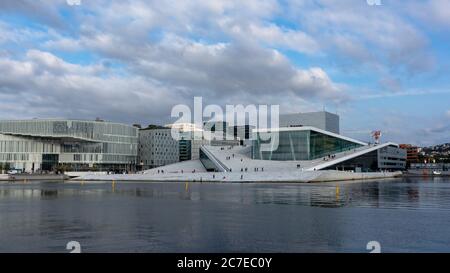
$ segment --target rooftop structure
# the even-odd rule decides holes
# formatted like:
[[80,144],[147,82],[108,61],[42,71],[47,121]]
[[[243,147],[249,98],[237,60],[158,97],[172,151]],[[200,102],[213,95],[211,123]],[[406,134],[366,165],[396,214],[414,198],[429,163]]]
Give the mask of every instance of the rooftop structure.
[[313,127],[334,133],[338,134],[340,133],[339,124],[339,115],[324,111],[318,111],[320,112],[297,113],[280,115],[279,122],[279,127],[296,127],[309,126]]

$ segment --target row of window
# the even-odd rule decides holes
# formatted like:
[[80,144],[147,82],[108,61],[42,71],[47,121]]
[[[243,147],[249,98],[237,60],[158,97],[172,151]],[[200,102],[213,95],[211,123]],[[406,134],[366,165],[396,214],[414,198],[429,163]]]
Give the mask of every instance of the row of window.
[[27,153],[0,153],[0,162],[4,162],[21,161],[29,161],[29,154]]
[[60,153],[60,146],[56,144],[52,143],[41,142],[31,141],[5,140],[7,141],[0,141],[0,153],[9,153],[7,152],[14,153],[12,152],[21,153]]
[[110,142],[131,143],[137,143],[138,136],[138,132],[137,128],[127,125],[104,122],[74,121],[36,120],[30,121],[0,121],[0,133],[19,134],[41,136],[68,136],[91,139]]
[[39,142],[31,140],[27,141],[17,140],[6,140],[4,141],[0,141],[0,153],[48,153],[52,154],[61,153],[98,153],[121,154],[132,155],[137,153],[137,145],[133,144],[104,143],[65,143],[60,146],[58,143],[44,142]]

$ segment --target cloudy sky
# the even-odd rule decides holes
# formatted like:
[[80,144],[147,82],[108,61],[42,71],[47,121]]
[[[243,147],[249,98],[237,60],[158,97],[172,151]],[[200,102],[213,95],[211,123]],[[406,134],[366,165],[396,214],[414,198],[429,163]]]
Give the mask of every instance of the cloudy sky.
[[369,140],[371,130],[382,129],[384,140],[425,145],[450,142],[450,0],[381,0],[381,6],[369,6],[366,0],[193,0],[189,1],[141,0],[81,0],[81,5],[68,5],[78,0],[0,0],[0,119],[39,118],[51,117],[93,119],[97,117],[118,122],[149,124],[169,122],[172,107],[178,103],[192,104],[194,96],[202,96],[205,104],[279,104],[282,113],[327,110],[341,115],[341,129],[343,134],[363,140]]

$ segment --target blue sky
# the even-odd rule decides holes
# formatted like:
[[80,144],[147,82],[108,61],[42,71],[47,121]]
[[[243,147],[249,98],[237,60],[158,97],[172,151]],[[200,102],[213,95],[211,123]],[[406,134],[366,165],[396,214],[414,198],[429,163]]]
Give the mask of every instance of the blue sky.
[[202,96],[205,102],[215,104],[279,104],[282,112],[300,112],[326,109],[340,114],[342,134],[368,141],[372,130],[382,130],[384,140],[427,146],[450,141],[450,0],[416,0],[406,1],[382,0],[381,6],[371,6],[364,0],[282,0],[151,1],[135,0],[107,1],[80,1],[80,5],[70,5],[74,0],[2,0],[0,4],[0,117],[5,119],[61,117],[93,119],[97,117],[120,122],[149,124],[169,122],[172,107],[177,104],[192,104],[193,96]]

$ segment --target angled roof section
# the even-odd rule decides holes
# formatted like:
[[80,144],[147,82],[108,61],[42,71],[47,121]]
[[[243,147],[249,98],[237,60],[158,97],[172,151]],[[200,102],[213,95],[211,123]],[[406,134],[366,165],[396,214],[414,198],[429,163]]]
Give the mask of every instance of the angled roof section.
[[320,170],[346,161],[360,156],[380,149],[389,146],[394,146],[398,147],[398,144],[392,142],[388,142],[386,143],[370,146],[366,146],[354,152],[344,156],[336,158],[337,159],[327,161],[323,163],[315,165],[305,170],[309,171],[316,170]]
[[252,133],[266,133],[275,132],[296,131],[313,131],[317,132],[337,138],[341,139],[355,143],[362,145],[367,145],[367,143],[359,141],[355,139],[327,131],[315,127],[309,126],[303,126],[301,127],[286,127],[276,128],[258,129],[254,129],[253,128]]

